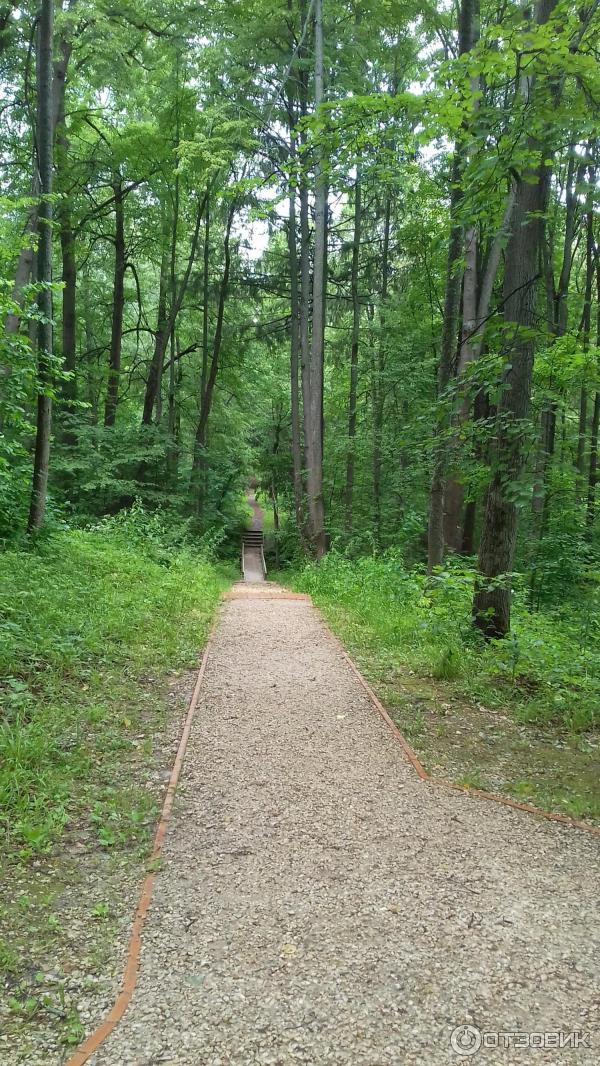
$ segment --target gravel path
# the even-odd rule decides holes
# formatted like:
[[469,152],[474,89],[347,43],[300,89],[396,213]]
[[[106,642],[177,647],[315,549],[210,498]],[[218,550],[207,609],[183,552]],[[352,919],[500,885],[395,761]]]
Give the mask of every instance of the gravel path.
[[[389,731],[371,706],[314,609],[305,601],[244,596],[224,603],[165,846],[165,868],[159,877],[145,931],[142,967],[133,1001],[119,1027],[90,1061],[95,1066],[217,1066],[267,1064],[374,1066],[430,1066],[473,1061],[485,1066],[499,1063],[599,1064],[599,847],[593,837],[488,803],[420,783]],[[453,1028],[467,1022],[487,1031],[590,1031],[592,1047],[563,1050],[483,1049],[472,1058],[458,1056],[449,1045]]]
[[[244,579],[246,583],[264,582],[265,578],[263,567],[263,556],[260,548],[250,546],[246,546],[245,550],[244,569]],[[250,529],[255,532],[261,532],[263,528],[264,513],[257,501],[254,493],[250,493],[247,498],[247,501],[252,510],[252,516]]]

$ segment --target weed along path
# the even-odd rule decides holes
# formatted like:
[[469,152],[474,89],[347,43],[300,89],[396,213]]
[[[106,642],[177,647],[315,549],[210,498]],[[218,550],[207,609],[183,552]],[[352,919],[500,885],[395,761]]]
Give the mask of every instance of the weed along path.
[[[145,926],[137,984],[122,1020],[89,1059],[93,1066],[239,1066],[287,1064],[365,1066],[438,1066],[458,1062],[596,1065],[600,1061],[599,840],[592,835],[421,781],[310,602],[266,584],[237,586],[221,607]],[[534,1034],[530,1050],[519,1049],[510,1033]],[[472,1060],[453,1049],[451,1039],[460,1051],[484,1042]],[[580,1045],[559,1050],[560,1041]]]

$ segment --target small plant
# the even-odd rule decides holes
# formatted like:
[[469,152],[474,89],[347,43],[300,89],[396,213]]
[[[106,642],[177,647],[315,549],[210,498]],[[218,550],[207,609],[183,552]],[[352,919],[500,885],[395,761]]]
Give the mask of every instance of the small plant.
[[0,973],[11,974],[16,972],[18,967],[18,958],[17,954],[12,947],[3,940],[0,940]]
[[93,918],[100,921],[104,921],[108,919],[110,915],[110,907],[108,903],[104,901],[100,901],[94,906],[91,913]]
[[453,646],[449,646],[443,651],[441,656],[432,671],[434,678],[442,680],[454,680],[460,676],[461,670],[461,659],[460,654],[457,648]]

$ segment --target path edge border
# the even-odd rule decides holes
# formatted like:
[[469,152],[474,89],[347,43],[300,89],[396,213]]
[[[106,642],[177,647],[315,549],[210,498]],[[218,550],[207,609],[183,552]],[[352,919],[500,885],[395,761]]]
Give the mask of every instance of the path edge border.
[[[128,943],[120,990],[110,1010],[103,1020],[84,1040],[66,1061],[64,1066],[84,1066],[115,1029],[127,1010],[136,986],[141,956],[142,936],[145,920],[151,904],[154,885],[158,870],[150,869],[143,880]],[[218,616],[211,627],[203,649],[195,685],[188,707],[177,750],[164,796],[161,812],[154,837],[152,850],[148,863],[155,863],[161,857],[162,847],[171,813],[204,678],[207,663],[217,622]]]
[[425,769],[416,753],[389,714],[341,641],[333,631],[319,608],[315,608],[327,631],[340,650],[343,657],[376,710],[400,745],[407,759],[417,774],[420,780],[434,786],[460,792],[465,795],[492,802],[560,824],[568,828],[574,828],[600,838],[600,827],[556,812],[547,811],[533,805],[520,802],[498,794],[466,785],[461,785],[432,775]]

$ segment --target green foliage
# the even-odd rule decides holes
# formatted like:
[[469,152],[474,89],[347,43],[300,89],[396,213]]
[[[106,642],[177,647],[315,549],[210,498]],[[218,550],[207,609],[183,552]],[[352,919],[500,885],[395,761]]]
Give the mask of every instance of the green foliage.
[[552,722],[567,730],[579,732],[599,727],[598,708],[600,697],[600,623],[595,611],[600,588],[596,575],[590,575],[588,587],[580,590],[579,603],[531,614],[527,606],[527,589],[516,584],[513,632],[509,640],[484,642],[471,625],[471,592],[474,575],[470,568],[453,563],[429,578],[419,569],[406,569],[400,557],[390,552],[379,558],[365,557],[352,561],[332,551],[320,565],[310,564],[294,575],[294,588],[310,593],[334,626],[352,647],[359,647],[368,665],[367,671],[376,677],[407,668],[437,678],[455,681],[459,690],[494,707],[509,706],[521,721]]
[[203,556],[169,544],[169,531],[163,540],[159,516],[148,517],[138,508],[127,516],[105,521],[93,529],[52,534],[30,551],[10,551],[3,556],[0,583],[0,785],[1,829],[13,842],[30,853],[47,849],[84,802],[91,810],[101,843],[109,847],[117,838],[134,837],[148,817],[148,810],[122,792],[103,792],[100,784],[92,788],[95,774],[102,781],[102,764],[131,749],[135,722],[143,708],[139,679],[149,670],[155,678],[168,670],[194,663],[207,631],[224,580]]

